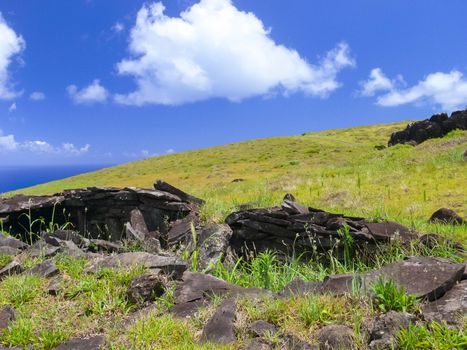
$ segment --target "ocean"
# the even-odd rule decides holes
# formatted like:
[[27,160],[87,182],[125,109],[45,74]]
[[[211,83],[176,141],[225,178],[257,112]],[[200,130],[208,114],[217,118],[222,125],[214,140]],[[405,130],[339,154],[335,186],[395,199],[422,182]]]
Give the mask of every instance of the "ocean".
[[0,166],[0,193],[2,193],[14,190],[32,186],[43,183],[93,171],[101,169],[111,165],[67,165],[65,166]]

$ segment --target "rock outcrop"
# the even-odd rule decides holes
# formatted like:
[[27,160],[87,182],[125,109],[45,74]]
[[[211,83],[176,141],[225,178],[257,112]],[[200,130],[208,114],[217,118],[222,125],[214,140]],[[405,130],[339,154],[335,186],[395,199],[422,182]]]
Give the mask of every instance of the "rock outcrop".
[[[34,223],[32,228],[33,232],[40,232],[44,229],[43,225],[51,222],[60,226],[70,222],[76,230],[87,237],[117,241],[125,237],[125,228],[128,223],[139,232],[143,234],[142,240],[147,235],[159,238],[164,242],[168,228],[166,224],[186,216],[204,202],[159,180],[154,190],[138,188],[126,188],[122,189],[106,187],[90,187],[85,189],[67,190],[51,196],[29,196],[19,195],[9,198],[0,199],[0,219],[11,234],[18,235],[25,234],[23,227],[29,227],[30,222]],[[37,221],[41,217],[43,221]]]
[[347,238],[351,238],[356,249],[387,242],[396,237],[406,242],[418,236],[408,228],[395,222],[385,222],[373,223],[362,218],[352,217],[327,212],[313,208],[304,206],[296,202],[290,197],[286,196],[281,207],[253,209],[236,212],[229,215],[226,219],[226,223],[231,227],[233,232],[230,244],[233,250],[240,255],[247,255],[253,252],[259,253],[265,250],[280,252],[289,256],[318,251],[326,251],[333,250],[336,254],[342,253]]
[[467,110],[453,112],[449,118],[446,113],[436,114],[429,119],[408,124],[404,130],[393,133],[390,138],[388,145],[393,146],[397,144],[419,144],[429,139],[442,137],[451,131],[456,129],[467,130]]

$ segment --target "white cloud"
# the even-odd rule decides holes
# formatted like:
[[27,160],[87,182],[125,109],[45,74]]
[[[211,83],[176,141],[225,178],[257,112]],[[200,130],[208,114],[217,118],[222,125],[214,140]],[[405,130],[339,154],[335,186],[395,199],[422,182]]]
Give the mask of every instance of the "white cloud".
[[79,90],[76,85],[70,85],[67,87],[67,91],[70,97],[74,103],[79,104],[90,104],[104,102],[106,101],[109,95],[108,91],[101,85],[99,80],[95,79],[89,86],[83,88],[83,89]]
[[117,33],[118,33],[122,32],[125,28],[125,27],[121,22],[117,22],[112,26],[112,30]]
[[0,11],[0,99],[8,100],[16,97],[21,94],[14,91],[11,85],[8,69],[13,57],[21,52],[25,47],[25,42],[22,37],[18,35],[7,25]]
[[342,42],[322,57],[318,65],[312,65],[302,58],[297,51],[275,43],[270,36],[270,30],[264,27],[262,21],[253,14],[238,10],[230,0],[202,0],[176,17],[169,17],[164,14],[165,7],[159,2],[143,6],[138,13],[135,26],[132,28],[129,47],[132,57],[117,63],[118,74],[134,76],[137,86],[136,91],[126,94],[119,94],[114,97],[117,103],[133,105],[156,104],[173,105],[219,97],[237,101],[254,96],[271,94],[279,91],[285,94],[300,92],[313,96],[325,97],[342,85],[337,79],[337,74],[345,67],[354,66],[354,61],[349,55],[349,46]]
[[167,150],[166,153],[167,154],[171,154],[175,153],[175,150],[171,148]]
[[10,113],[15,111],[17,108],[16,102],[13,102],[8,109],[8,110]]
[[16,151],[25,152],[30,152],[38,154],[52,154],[68,156],[77,156],[85,154],[90,151],[90,145],[88,144],[82,147],[77,147],[71,143],[65,143],[58,147],[56,147],[45,141],[40,140],[32,141],[17,142],[14,135],[7,135],[3,136],[3,134],[0,129],[0,152],[12,152]]
[[405,84],[402,76],[398,75],[395,80],[390,80],[382,71],[380,68],[375,68],[371,70],[370,77],[368,80],[360,83],[362,87],[361,94],[363,96],[374,96],[376,92],[381,91],[387,91],[392,90],[399,84]]
[[29,97],[31,100],[36,101],[40,101],[45,99],[45,94],[42,92],[36,91],[32,93],[31,93]]
[[[427,76],[412,87],[404,88],[395,86],[393,80],[391,86],[380,87],[373,92],[380,91],[386,91],[382,94],[377,97],[377,104],[383,106],[397,106],[407,104],[430,104],[438,106],[446,110],[452,110],[460,108],[465,108],[467,104],[467,80],[460,71],[453,70],[449,73],[437,72],[429,74]],[[380,72],[382,77],[387,79],[381,71]],[[367,83],[373,78],[370,75],[370,79]]]

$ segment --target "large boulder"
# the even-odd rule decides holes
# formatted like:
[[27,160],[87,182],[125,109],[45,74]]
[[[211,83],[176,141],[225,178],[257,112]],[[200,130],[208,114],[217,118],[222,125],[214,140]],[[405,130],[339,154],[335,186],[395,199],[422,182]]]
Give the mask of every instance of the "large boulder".
[[429,139],[442,137],[451,131],[456,129],[467,130],[467,110],[453,112],[449,118],[446,113],[436,114],[429,119],[424,120],[408,124],[404,130],[398,131],[392,134],[388,143],[390,147],[399,144],[419,144]]

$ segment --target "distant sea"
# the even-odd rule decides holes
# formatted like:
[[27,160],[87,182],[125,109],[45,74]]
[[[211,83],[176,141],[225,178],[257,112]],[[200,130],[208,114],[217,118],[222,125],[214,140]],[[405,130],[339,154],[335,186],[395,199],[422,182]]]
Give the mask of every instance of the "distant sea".
[[0,166],[0,193],[2,193],[36,185],[52,181],[97,170],[110,166],[112,165],[77,165],[55,166]]

